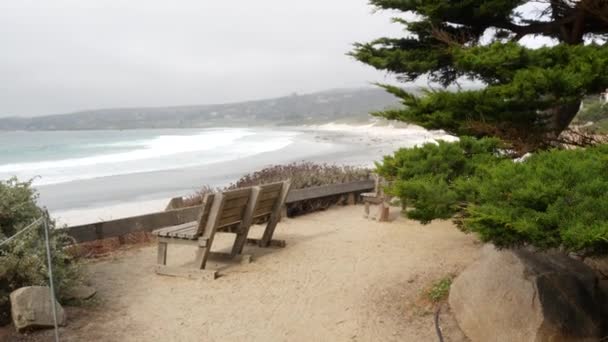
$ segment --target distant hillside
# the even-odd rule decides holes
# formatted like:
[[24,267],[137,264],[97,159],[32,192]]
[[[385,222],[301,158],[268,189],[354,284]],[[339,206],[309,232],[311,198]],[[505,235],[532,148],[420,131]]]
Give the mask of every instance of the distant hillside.
[[337,121],[348,121],[353,122],[367,120],[370,112],[398,105],[396,98],[377,88],[335,90],[303,95],[295,95],[270,99],[227,104],[168,107],[109,109],[94,110],[65,114],[26,118],[0,118],[0,130],[77,130],[110,129],[161,128],[180,128],[261,125],[293,125],[314,124]]

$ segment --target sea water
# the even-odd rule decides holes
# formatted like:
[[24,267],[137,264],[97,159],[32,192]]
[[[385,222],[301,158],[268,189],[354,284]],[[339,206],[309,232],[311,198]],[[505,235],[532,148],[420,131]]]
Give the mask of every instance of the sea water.
[[400,128],[327,124],[316,127],[230,128],[81,131],[0,132],[0,181],[14,176],[23,181],[30,180],[40,195],[39,204],[48,208],[55,217],[71,218],[66,223],[84,223],[83,212],[88,212],[87,221],[103,220],[161,210],[170,197],[190,195],[204,186],[221,187],[235,181],[242,176],[268,166],[302,161],[363,166],[370,166],[399,147],[407,147],[440,139],[451,139],[443,133],[428,131],[413,127]]
[[227,161],[281,149],[292,143],[299,132],[287,130],[275,130],[236,128],[216,128],[197,130],[136,130],[114,131],[52,131],[30,132],[8,132],[0,133],[0,180],[15,176],[22,180],[32,180],[35,186],[63,183],[94,178],[191,167]]

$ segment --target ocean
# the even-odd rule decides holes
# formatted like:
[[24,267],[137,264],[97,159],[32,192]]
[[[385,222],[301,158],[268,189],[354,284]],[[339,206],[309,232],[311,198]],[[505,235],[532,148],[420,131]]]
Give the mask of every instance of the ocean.
[[292,143],[296,136],[301,133],[288,130],[257,130],[241,128],[223,129],[218,128],[202,130],[139,130],[117,131],[53,131],[31,132],[11,132],[0,134],[0,180],[14,175],[22,179],[33,179],[33,185],[46,185],[111,176],[184,168],[223,162],[281,149]]
[[[127,210],[142,212],[161,209],[168,198],[187,195],[206,185],[217,187],[229,184],[245,174],[270,165],[302,161],[368,166],[399,147],[411,146],[436,139],[450,139],[440,132],[429,132],[416,127],[396,129],[371,125],[353,126],[329,124],[315,127],[177,129],[137,130],[0,132],[0,180],[15,176],[22,180],[30,180],[40,194],[39,203],[54,213],[70,217],[68,224],[74,222],[75,213],[94,209],[94,218],[107,219],[125,215],[116,213]],[[154,208],[150,206],[132,207],[136,203],[155,203]],[[107,208],[105,214],[100,214],[99,208]]]

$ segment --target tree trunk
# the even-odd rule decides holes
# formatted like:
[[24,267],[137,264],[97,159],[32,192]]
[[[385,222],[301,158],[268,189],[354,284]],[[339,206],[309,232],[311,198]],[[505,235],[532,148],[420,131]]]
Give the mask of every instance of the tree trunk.
[[549,109],[545,111],[546,116],[547,118],[545,124],[549,138],[556,139],[570,124],[579,111],[582,100],[579,100],[572,103],[556,106]]

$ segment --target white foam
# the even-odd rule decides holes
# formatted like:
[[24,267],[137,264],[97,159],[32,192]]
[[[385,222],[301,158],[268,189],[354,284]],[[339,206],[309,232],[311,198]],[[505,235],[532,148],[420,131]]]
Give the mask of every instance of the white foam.
[[[225,129],[208,131],[193,135],[164,135],[148,140],[117,142],[104,144],[109,147],[132,147],[130,151],[96,155],[88,157],[37,162],[19,163],[0,165],[0,177],[4,178],[15,175],[22,179],[34,178],[34,185],[45,185],[114,175],[156,171],[195,166],[231,160],[280,149],[289,145],[297,133],[293,132],[283,132],[261,136],[252,130],[244,129]],[[250,142],[244,140],[257,136],[257,140]]]
[[381,121],[376,121],[363,125],[357,125],[334,123],[334,122],[316,126],[307,126],[313,129],[322,131],[345,132],[349,132],[359,134],[363,134],[371,136],[393,137],[400,136],[414,136],[451,141],[458,140],[454,137],[441,130],[430,131],[416,125],[409,125],[399,126]]

